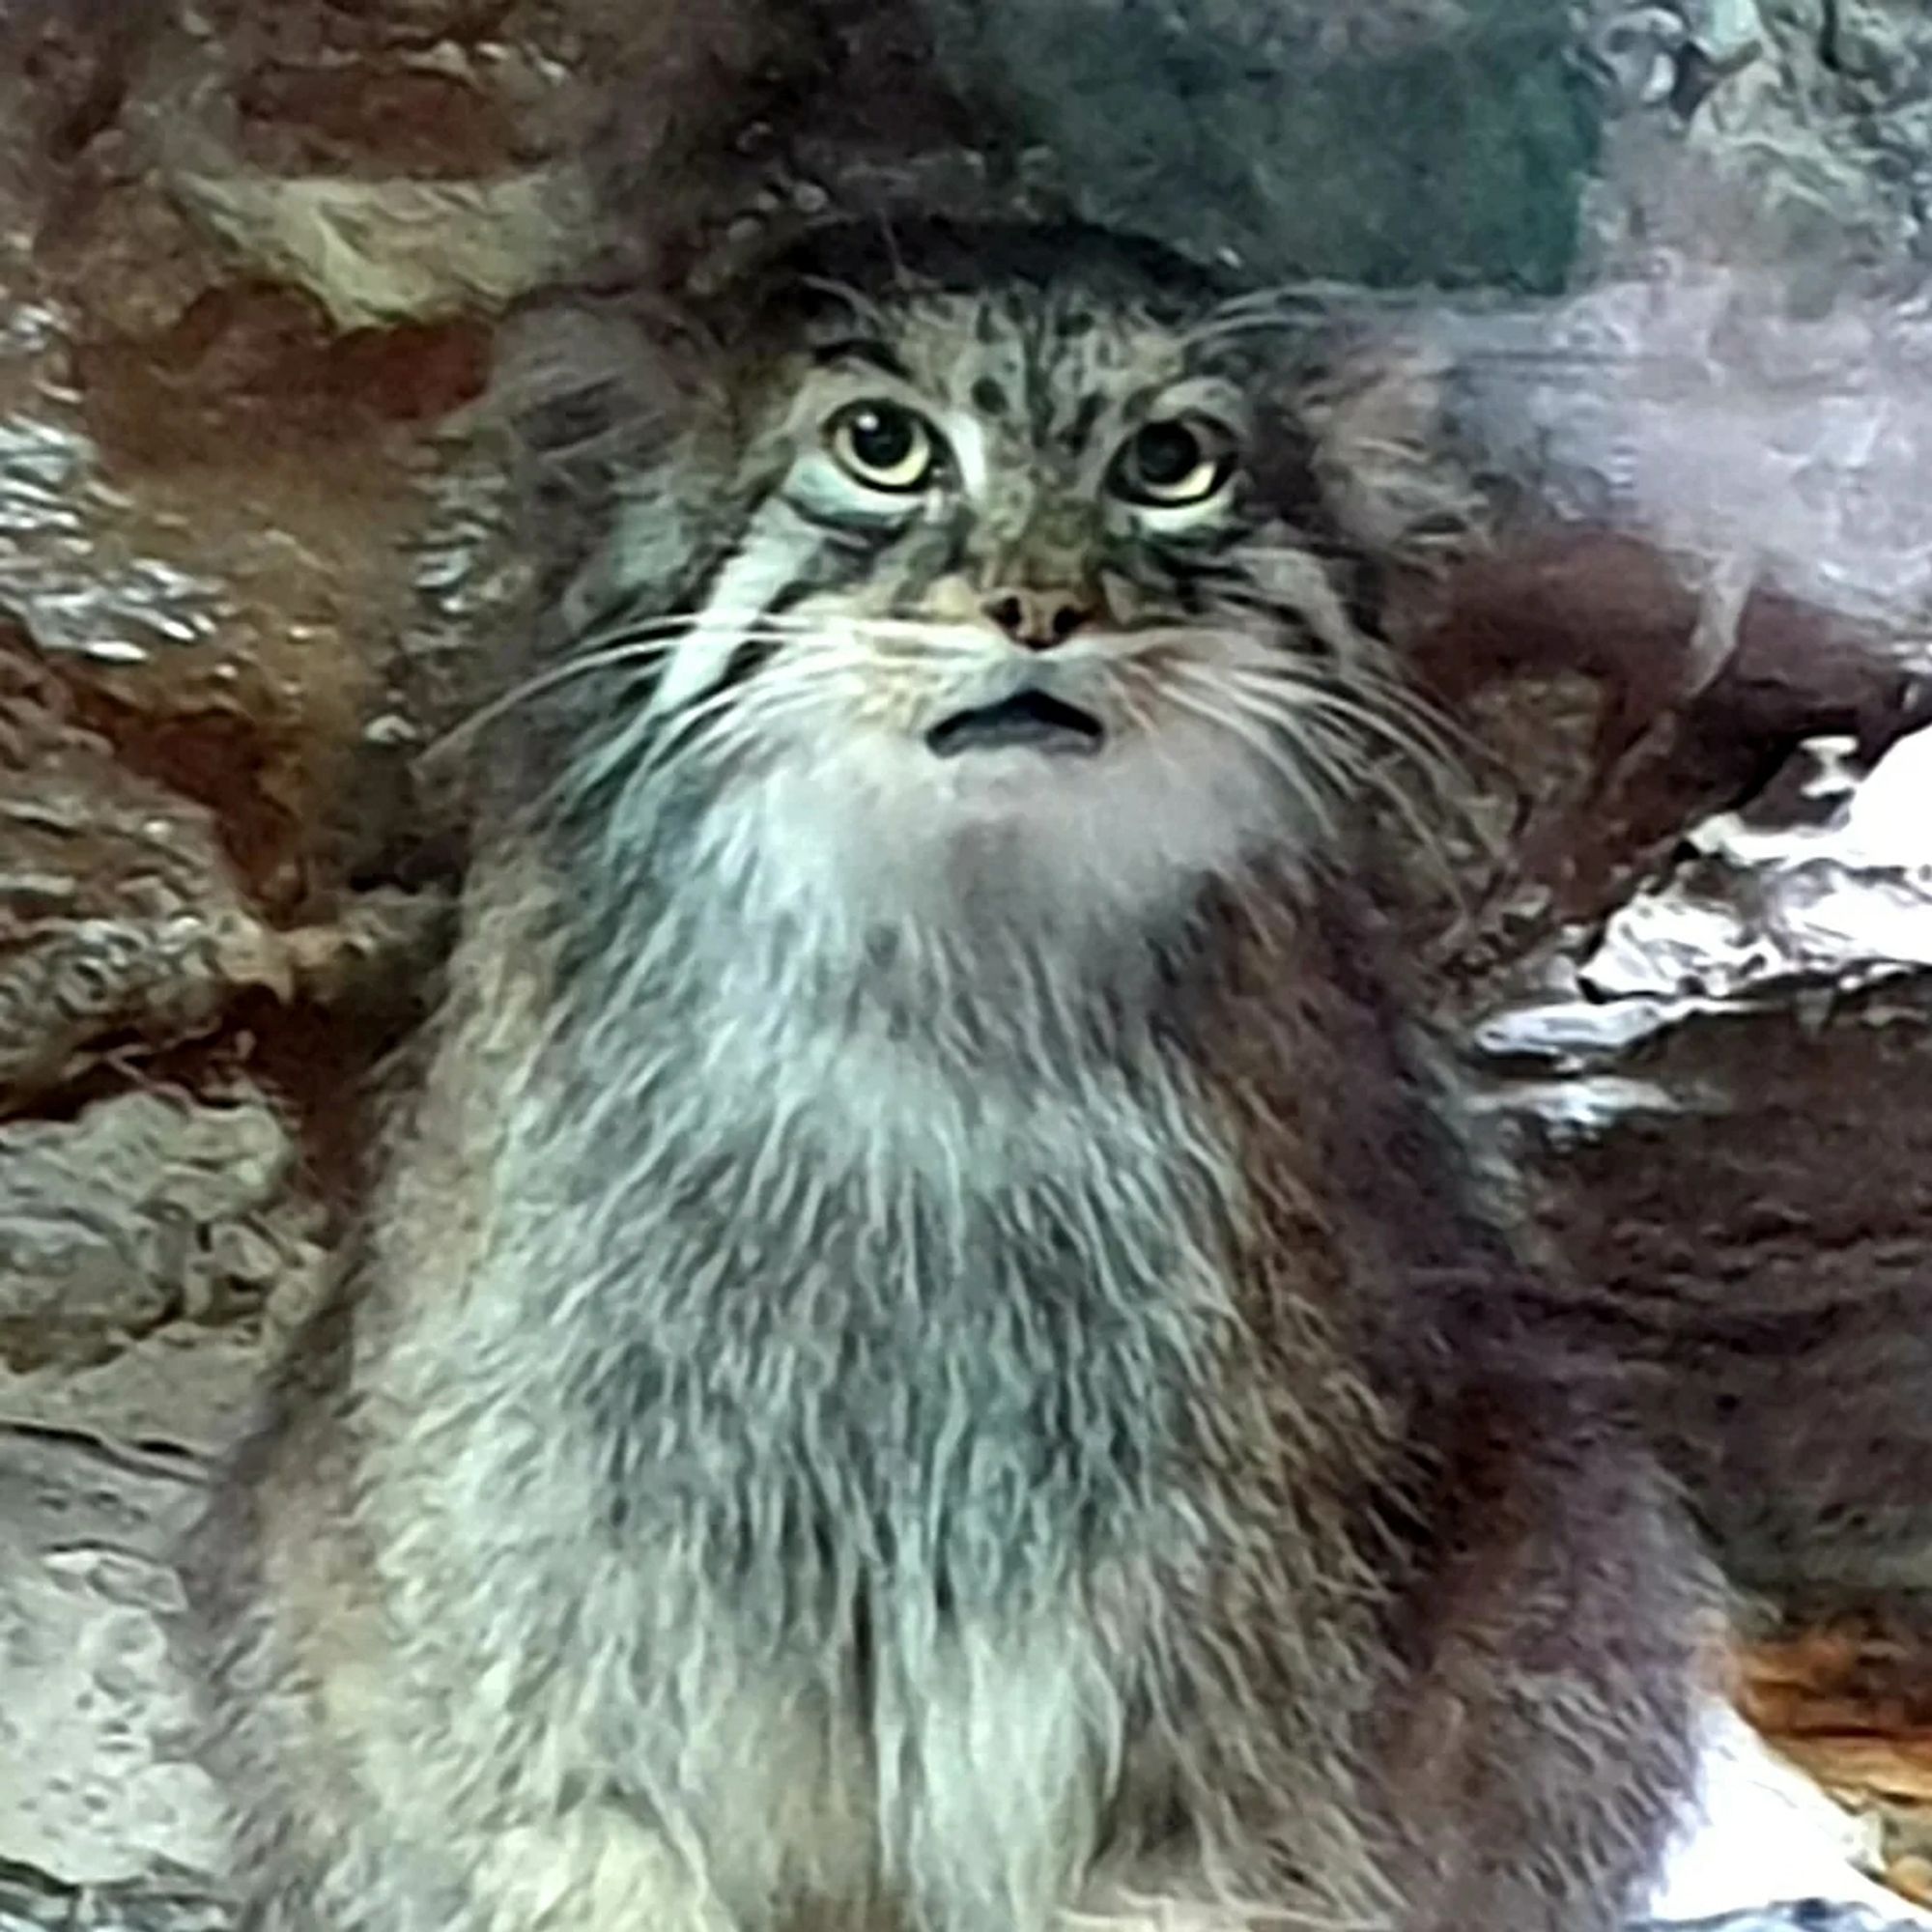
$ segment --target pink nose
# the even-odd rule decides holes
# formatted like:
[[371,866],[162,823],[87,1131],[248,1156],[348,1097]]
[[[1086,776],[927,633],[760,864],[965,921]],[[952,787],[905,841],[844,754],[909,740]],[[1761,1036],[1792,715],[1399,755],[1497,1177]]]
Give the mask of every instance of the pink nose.
[[1090,606],[1076,593],[1057,590],[1019,589],[995,592],[981,607],[987,618],[1014,640],[1029,649],[1047,650],[1065,642],[1094,614]]

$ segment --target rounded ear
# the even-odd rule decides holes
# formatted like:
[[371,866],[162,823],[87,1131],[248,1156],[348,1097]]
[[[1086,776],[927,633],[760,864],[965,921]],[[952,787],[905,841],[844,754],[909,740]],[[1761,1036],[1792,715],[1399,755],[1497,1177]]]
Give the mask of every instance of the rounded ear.
[[533,298],[511,315],[500,333],[497,368],[486,408],[508,440],[520,477],[540,608],[552,609],[604,543],[623,499],[661,467],[716,392],[716,363],[701,325],[671,303],[632,291],[595,293],[578,290]]
[[1293,408],[1310,440],[1314,473],[1329,514],[1345,540],[1382,569],[1433,579],[1490,539],[1500,506],[1460,426],[1454,359],[1421,326],[1365,326],[1341,327],[1300,378]]
[[702,388],[713,346],[701,324],[686,310],[632,290],[600,293],[578,289],[548,294],[521,304],[504,322],[488,408],[515,439],[520,454],[537,467],[582,470],[601,464],[644,462],[688,415]]

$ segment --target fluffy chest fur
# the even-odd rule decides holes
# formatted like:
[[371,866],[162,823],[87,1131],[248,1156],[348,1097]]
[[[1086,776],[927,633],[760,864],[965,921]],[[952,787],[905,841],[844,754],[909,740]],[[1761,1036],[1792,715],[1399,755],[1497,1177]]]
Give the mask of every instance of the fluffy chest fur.
[[[1131,949],[1107,982],[1061,1000],[1011,956],[1004,971],[916,943],[875,949],[863,989],[807,949],[782,964],[728,915],[688,923],[663,913],[657,929],[621,961],[607,952],[552,1004],[553,1025],[526,1049],[517,1091],[479,1092],[497,1159],[468,1182],[494,1197],[488,1258],[403,1355],[433,1416],[440,1389],[502,1382],[501,1398],[556,1416],[548,1526],[650,1564],[666,1550],[785,1640],[822,1640],[854,1597],[901,1589],[927,1608],[1023,1611],[1127,1547],[1185,1548],[1179,1500],[1206,1448],[1201,1408],[1240,1352],[1244,1320],[1235,1278],[1251,1207],[1227,1123],[1141,1008],[1156,960]],[[504,1466],[474,1484],[527,1488],[538,1476],[520,1441],[465,1445]]]
[[[556,912],[550,944],[513,955],[481,911],[436,1092],[437,1140],[465,1151],[455,1170],[416,1169],[447,1227],[451,1180],[479,1203],[480,1247],[466,1254],[413,1240],[430,1219],[403,1189],[384,1278],[408,1284],[408,1309],[367,1358],[363,1399],[394,1420],[370,1441],[366,1517],[403,1602],[412,1667],[465,1690],[443,1715],[487,1764],[599,1765],[627,1801],[742,1847],[740,1883],[849,1896],[908,1882],[980,1897],[988,1922],[1031,1923],[1104,1840],[1111,1779],[1179,1621],[1257,1590],[1304,1687],[1236,1647],[1181,1694],[1208,1705],[1270,1697],[1284,1715],[1319,1682],[1305,1770],[1321,1776],[1370,1678],[1343,1662],[1375,1601],[1366,1556],[1377,1492],[1395,1466],[1386,1423],[1334,1306],[1339,1231],[1304,1213],[1299,1253],[1275,1238],[1300,1190],[1293,1135],[1313,1127],[1280,1090],[1268,1153],[1288,1171],[1260,1182],[1239,1117],[1202,1076],[1200,1029],[1233,1017],[1221,976],[1176,977],[1203,959],[1192,923],[1043,979],[1037,956],[907,928],[858,981],[824,945],[774,944],[752,901],[687,920],[664,894],[631,903],[635,947],[578,950],[557,937],[611,906]],[[1292,1536],[1254,1508],[1257,1493],[1293,1516]],[[535,968],[541,994],[523,1002],[507,985]]]
[[[474,889],[475,958],[537,975],[526,1012],[496,990],[455,1020],[444,1059],[462,1082],[499,1060],[505,1078],[456,1100],[457,1186],[477,1201],[475,1249],[389,1270],[452,1276],[446,1296],[412,1289],[405,1340],[373,1368],[412,1426],[397,1458],[424,1480],[462,1418],[508,1411],[550,1420],[464,1436],[462,1493],[515,1501],[451,1528],[487,1598],[500,1542],[541,1536],[555,1567],[588,1559],[735,1595],[765,1634],[826,1642],[866,1591],[898,1590],[921,1613],[1035,1605],[1084,1584],[1119,1549],[1182,1565],[1236,1468],[1285,1461],[1266,1382],[1289,1366],[1321,1395],[1294,1427],[1313,1444],[1343,1415],[1370,1463],[1371,1410],[1332,1321],[1349,1237],[1321,1202],[1321,1069],[1343,1071],[1293,1003],[1300,919],[1332,840],[1332,807],[1412,723],[1347,611],[1311,430],[1248,346],[1250,317],[1111,257],[1029,259],[999,276],[942,245],[932,274],[811,273],[753,317],[655,463],[630,471],[535,716],[505,741],[499,867]],[[1248,894],[1276,900],[1261,945],[1232,942],[1202,908]],[[1238,1105],[1242,1031],[1268,1065],[1264,1105]],[[1317,1491],[1349,1459],[1307,1457]]]

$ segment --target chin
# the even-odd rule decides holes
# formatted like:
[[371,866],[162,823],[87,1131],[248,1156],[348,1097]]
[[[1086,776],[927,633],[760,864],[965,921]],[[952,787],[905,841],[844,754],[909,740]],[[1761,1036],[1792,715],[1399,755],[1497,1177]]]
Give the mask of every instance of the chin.
[[1182,721],[1157,732],[1109,733],[1099,745],[1078,750],[1009,742],[939,756],[921,736],[872,733],[773,761],[717,807],[708,844],[743,879],[742,905],[763,904],[814,926],[848,926],[901,920],[947,928],[980,918],[1038,936],[1127,927],[1166,915],[1209,879],[1239,876],[1261,857],[1308,846],[1318,831],[1272,774],[1212,733]]

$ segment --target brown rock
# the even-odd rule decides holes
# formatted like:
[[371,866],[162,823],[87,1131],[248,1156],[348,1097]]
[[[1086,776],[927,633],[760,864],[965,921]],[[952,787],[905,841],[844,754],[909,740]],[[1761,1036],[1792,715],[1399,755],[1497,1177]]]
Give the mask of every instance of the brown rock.
[[1422,674],[1445,702],[1463,706],[1486,688],[1516,686],[1515,703],[1537,706],[1532,685],[1577,678],[1591,688],[1596,719],[1587,742],[1547,746],[1544,760],[1568,767],[1561,796],[1546,800],[1520,860],[1524,877],[1557,888],[1556,910],[1566,918],[1600,918],[1696,817],[1750,795],[1808,738],[1849,735],[1865,766],[1932,718],[1932,670],[1902,660],[1887,635],[1772,589],[1747,592],[1716,654],[1698,648],[1707,603],[1669,557],[1637,537],[1577,526],[1534,536],[1466,563],[1452,581],[1440,618],[1408,647]]
[[317,174],[422,179],[488,177],[536,157],[519,136],[513,114],[476,79],[459,72],[401,69],[383,61],[348,59],[310,68],[267,63],[244,75],[234,88],[233,109],[238,125],[237,156],[244,164],[282,177]]
[[103,741],[78,727],[50,681],[0,654],[0,1107],[17,1107],[27,1096],[71,1079],[108,1053],[172,1044],[214,1029],[226,1006],[243,986],[285,990],[291,982],[279,944],[247,904],[208,814],[118,765]]

